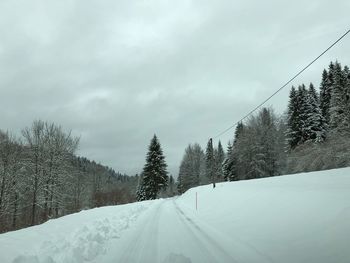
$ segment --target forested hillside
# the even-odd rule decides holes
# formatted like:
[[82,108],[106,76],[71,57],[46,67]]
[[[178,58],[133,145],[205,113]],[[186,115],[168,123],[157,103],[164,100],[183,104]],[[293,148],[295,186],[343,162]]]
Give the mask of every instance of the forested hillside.
[[135,201],[135,191],[139,176],[129,176],[121,174],[108,167],[75,155],[80,140],[70,133],[63,130],[63,128],[52,123],[36,121],[31,126],[22,130],[22,135],[19,139],[9,132],[0,131],[0,232],[16,229],[44,222],[49,219],[54,218],[85,209],[107,205],[128,203]]
[[228,142],[226,154],[222,149],[221,143],[210,139],[204,154],[199,144],[190,144],[186,149],[180,168],[178,180],[178,190],[183,192],[194,186],[211,182],[241,180],[274,176],[291,173],[320,170],[350,166],[350,72],[347,66],[343,66],[338,61],[330,63],[328,68],[323,71],[318,91],[312,83],[308,85],[302,84],[297,87],[291,87],[287,112],[278,114],[271,107],[264,108],[244,122],[238,123],[232,140]]

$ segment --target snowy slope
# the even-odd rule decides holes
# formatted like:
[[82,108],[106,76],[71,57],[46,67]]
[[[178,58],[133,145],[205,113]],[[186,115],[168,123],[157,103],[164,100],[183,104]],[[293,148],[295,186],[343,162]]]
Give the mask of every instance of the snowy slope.
[[[350,168],[326,171],[220,184],[214,190],[210,185],[193,188],[180,197],[170,199],[150,201],[126,205],[93,209],[50,221],[42,225],[0,235],[0,263],[15,262],[43,263],[76,262],[132,262],[168,263],[209,262],[274,262],[341,263],[350,262]],[[195,198],[198,193],[198,210],[195,209]]]

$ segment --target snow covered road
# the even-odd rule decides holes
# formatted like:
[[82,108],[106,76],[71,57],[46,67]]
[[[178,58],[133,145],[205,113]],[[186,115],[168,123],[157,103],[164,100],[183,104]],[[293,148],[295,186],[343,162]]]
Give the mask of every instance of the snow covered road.
[[[116,262],[205,262],[236,262],[233,256],[221,246],[222,240],[215,240],[195,223],[179,208],[174,199],[159,200],[145,215],[145,224],[139,225],[125,237],[128,242],[115,244],[122,253]],[[115,257],[112,257],[105,262],[115,262]]]
[[[214,189],[209,185],[191,189],[179,197],[88,210],[47,222],[41,225],[0,235],[0,263],[82,263],[86,262],[99,263],[139,263],[216,263],[236,262],[279,263],[327,263],[331,262],[344,263],[350,262],[350,168],[319,172],[220,184]],[[195,198],[198,193],[198,211],[195,207]]]

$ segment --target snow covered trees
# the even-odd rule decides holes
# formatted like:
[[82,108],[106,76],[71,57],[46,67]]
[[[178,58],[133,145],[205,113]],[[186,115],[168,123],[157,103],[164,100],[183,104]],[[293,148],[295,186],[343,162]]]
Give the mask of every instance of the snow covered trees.
[[25,128],[22,132],[22,137],[16,137],[7,132],[0,131],[0,232],[16,229],[30,225],[41,223],[49,219],[79,211],[84,208],[130,202],[135,201],[135,189],[138,177],[128,176],[117,173],[111,168],[98,164],[83,157],[78,157],[74,155],[79,139],[66,132],[57,124],[40,121],[36,121],[29,127]]
[[299,108],[296,89],[292,86],[289,97],[288,112],[288,121],[287,140],[290,148],[292,149],[296,147],[302,139],[301,130],[299,123]]
[[178,183],[178,189],[179,193],[183,193],[190,188],[208,182],[208,181],[205,177],[205,155],[199,144],[196,143],[192,145],[191,144],[185,149],[185,153],[181,162],[179,170]]
[[205,155],[205,170],[206,178],[211,182],[215,183],[216,181],[220,181],[224,180],[224,172],[223,167],[225,159],[225,153],[223,149],[222,145],[220,141],[218,142],[218,146],[216,147],[213,146],[213,140],[209,138],[207,145]]
[[323,142],[326,136],[326,127],[327,127],[325,118],[322,114],[322,111],[320,105],[319,97],[312,83],[311,82],[308,90],[304,85],[299,86],[297,91],[293,86],[290,92],[290,97],[288,107],[288,119],[287,140],[290,149],[293,149],[302,143],[310,141],[315,142]]
[[224,176],[223,175],[224,169],[223,171],[223,166],[225,158],[226,158],[225,153],[222,146],[221,141],[220,142],[219,140],[217,149],[215,149],[214,154],[215,170],[216,174],[215,175],[218,181],[222,181]]
[[330,135],[339,133],[344,134],[348,134],[350,131],[349,123],[350,119],[350,102],[350,84],[349,69],[346,65],[343,70],[341,65],[337,60],[335,63],[331,62],[328,69],[323,71],[321,84],[320,87],[320,102],[322,114],[324,118],[327,125],[327,131]]
[[23,129],[23,135],[26,145],[26,155],[25,168],[29,178],[29,190],[31,193],[31,225],[36,224],[38,215],[37,208],[42,206],[44,211],[41,212],[41,220],[46,220],[54,215],[56,218],[59,214],[59,210],[66,197],[66,190],[70,185],[70,168],[72,157],[78,145],[78,138],[72,137],[70,133],[65,133],[60,126],[40,121],[35,121],[31,127]]
[[233,168],[233,157],[234,159],[233,151],[233,147],[230,141],[228,142],[226,158],[224,159],[223,166],[223,177],[224,181],[232,181],[234,177]]
[[232,156],[233,154],[232,171],[232,179],[238,180],[274,176],[281,173],[281,167],[277,166],[280,163],[279,158],[283,158],[279,151],[280,150],[279,143],[279,133],[283,133],[284,131],[278,129],[277,123],[278,119],[277,118],[271,109],[264,108],[255,116],[251,117],[245,126],[240,125],[233,145]]
[[208,180],[212,182],[214,181],[215,171],[214,152],[213,143],[212,139],[209,139],[207,145],[205,155],[205,173]]
[[335,132],[342,133],[349,132],[349,121],[348,123],[349,118],[348,113],[349,101],[349,97],[348,70],[346,67],[344,72],[339,62],[335,62],[333,72],[333,86],[332,84],[331,89],[330,110],[329,108],[330,116],[330,128]]
[[65,133],[59,126],[36,120],[30,128],[25,128],[22,133],[24,140],[23,144],[17,139],[7,133],[1,133],[0,147],[1,157],[0,163],[1,165],[0,214],[5,211],[4,208],[7,207],[7,211],[6,220],[8,221],[10,217],[8,212],[11,211],[12,230],[17,227],[17,217],[21,213],[30,220],[21,223],[33,225],[46,220],[54,214],[57,218],[59,210],[67,203],[68,190],[72,184],[70,180],[71,164],[71,160],[79,140],[71,136],[70,133]]
[[[330,109],[331,89],[333,80],[332,73],[331,71],[329,74],[325,68],[322,74],[322,79],[320,85],[320,107],[323,118],[324,116],[325,122],[329,126],[330,118],[329,108]],[[334,68],[333,63],[331,63],[330,67]]]
[[346,65],[343,69],[340,63],[336,61],[329,64],[328,70],[324,69],[321,78],[319,94],[311,83],[307,91],[304,85],[299,86],[297,92],[293,87],[290,93],[290,99],[288,107],[288,122],[287,139],[289,151],[287,170],[289,172],[298,172],[325,169],[341,167],[350,162],[348,155],[344,150],[350,137],[350,118],[349,87],[349,70]]
[[350,114],[349,113],[349,71],[346,66],[343,70],[339,62],[331,62],[328,70],[323,70],[320,86],[320,93],[317,92],[311,83],[308,90],[303,83],[297,90],[293,87],[290,92],[290,97],[288,107],[288,120],[287,141],[290,149],[292,150],[298,146],[306,142],[322,142],[326,139],[327,135],[350,132],[349,127]]
[[241,122],[236,126],[233,143],[229,142],[228,144],[226,157],[223,164],[223,173],[224,179],[225,181],[229,181],[238,180],[238,175],[239,173],[237,163],[238,165],[238,159],[237,150],[239,140],[244,131],[244,126],[242,122]]
[[23,164],[22,159],[23,148],[22,146],[13,135],[0,131],[0,229],[6,229],[6,225],[10,225],[12,229],[16,227],[16,223],[19,210],[20,194],[21,192],[25,191],[24,179],[22,171]]
[[136,192],[136,197],[137,201],[140,201],[147,200],[146,195],[145,188],[143,182],[143,174],[141,174],[139,178],[138,184]]
[[[205,155],[205,173],[208,180],[213,182],[223,180],[230,181],[256,178],[279,175],[287,171],[290,173],[308,171],[310,166],[314,170],[340,167],[350,164],[349,154],[345,150],[350,144],[346,142],[350,140],[350,72],[346,65],[343,69],[339,62],[331,62],[328,69],[323,70],[319,93],[311,82],[308,87],[303,84],[291,88],[287,112],[277,117],[271,108],[263,108],[256,114],[243,123],[239,123],[236,128],[234,139],[228,143],[226,156],[219,141],[216,148],[211,139],[207,143]],[[192,174],[192,172],[185,172],[190,159],[185,155],[180,168],[179,187],[187,189],[184,179],[190,177],[180,176],[184,174]],[[328,152],[334,152],[323,159],[317,156],[325,156],[322,152],[322,148],[329,148]]]
[[307,105],[306,109],[307,119],[306,125],[308,128],[308,140],[311,140],[315,142],[321,142],[325,140],[326,136],[326,130],[327,128],[326,121],[321,111],[319,97],[312,83],[310,83],[309,89],[307,95]]
[[146,163],[143,169],[143,179],[141,184],[137,192],[137,200],[145,200],[156,199],[160,191],[161,190],[166,188],[168,183],[167,167],[161,146],[155,134],[149,146],[148,151],[146,158]]
[[[246,124],[240,123],[236,126],[235,137],[233,143],[229,142],[226,155],[219,140],[217,148],[213,146],[213,141],[210,139],[207,144],[205,156],[202,157],[205,164],[205,177],[209,182],[242,180],[256,178],[278,175],[282,173],[285,155],[283,153],[284,149],[283,145],[284,141],[285,126],[280,124],[281,122],[275,115],[271,108],[263,108],[257,115],[250,118]],[[179,192],[181,193],[194,186],[198,185],[198,176],[196,176],[198,169],[194,169],[194,159],[193,146],[189,145],[186,149],[185,154],[181,163],[178,181]],[[198,144],[197,148],[201,148]]]

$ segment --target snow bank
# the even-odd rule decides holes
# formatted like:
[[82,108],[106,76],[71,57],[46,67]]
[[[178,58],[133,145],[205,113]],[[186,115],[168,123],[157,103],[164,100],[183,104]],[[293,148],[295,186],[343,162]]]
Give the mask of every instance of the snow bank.
[[[214,190],[211,185],[198,187],[189,190],[182,197],[177,200],[178,204],[189,217],[197,224],[211,231],[211,235],[219,233],[229,238],[230,246],[234,249],[235,242],[246,245],[254,253],[266,258],[271,262],[345,262],[350,262],[350,168],[323,171],[252,180],[217,184]],[[195,201],[196,191],[198,196],[198,211],[195,210]]]
[[0,263],[10,262],[17,263],[28,263],[83,262],[89,262],[106,253],[105,245],[112,239],[118,239],[122,233],[132,225],[139,215],[147,209],[147,202],[141,204],[137,203],[128,205],[110,207],[98,208],[74,214],[57,219],[49,221],[41,225],[28,228],[0,235]]

